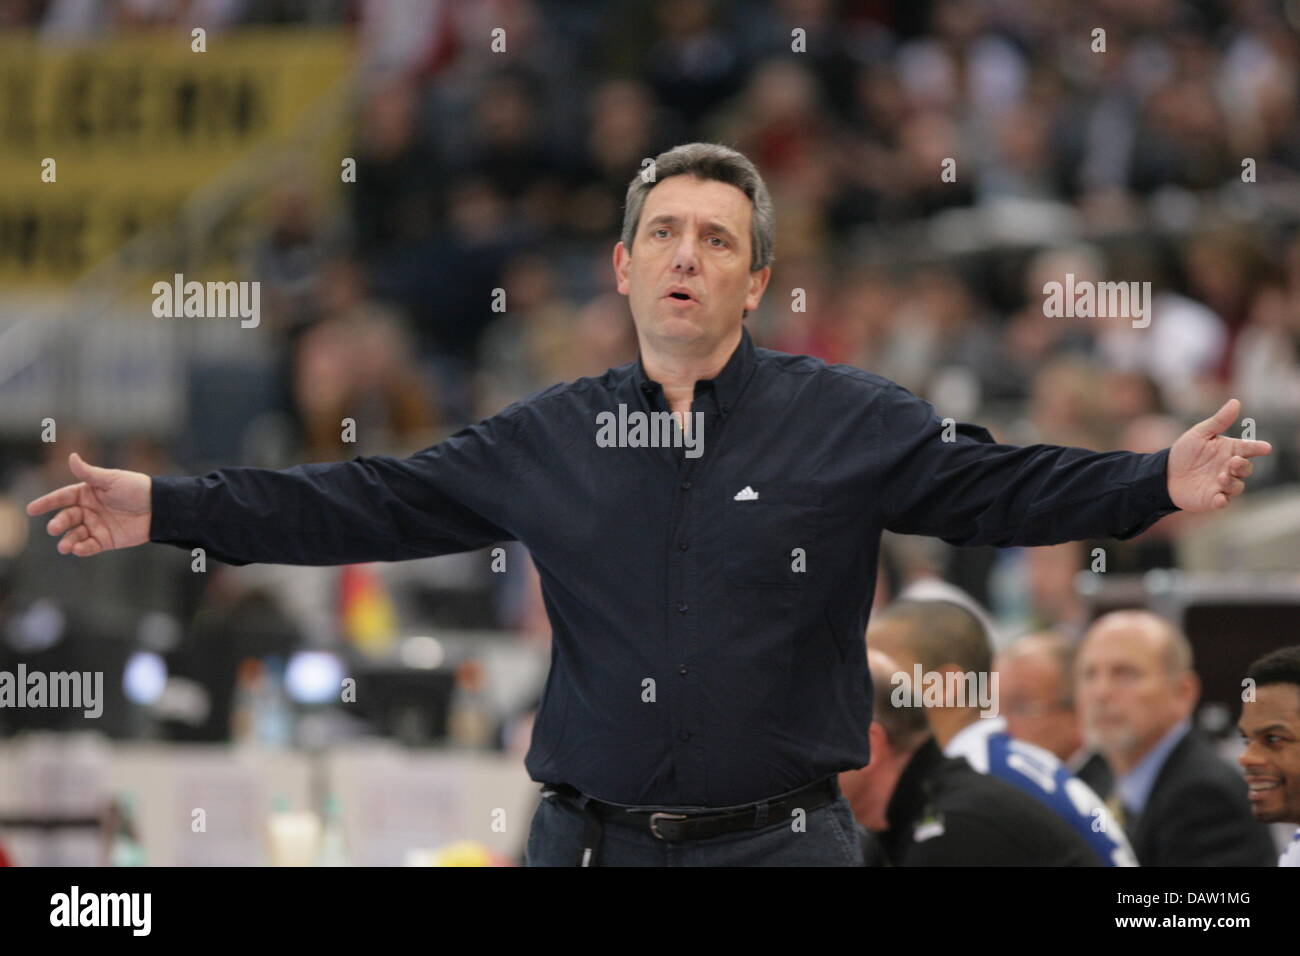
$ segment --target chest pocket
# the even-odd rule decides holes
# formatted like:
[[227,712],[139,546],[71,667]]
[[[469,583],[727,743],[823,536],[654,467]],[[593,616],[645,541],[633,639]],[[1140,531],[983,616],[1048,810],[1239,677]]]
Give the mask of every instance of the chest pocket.
[[748,588],[799,588],[805,586],[809,573],[816,573],[814,566],[817,539],[822,532],[823,511],[821,484],[815,481],[772,481],[754,483],[747,487],[759,497],[739,500],[729,499],[724,503],[725,565],[728,582],[734,586]]

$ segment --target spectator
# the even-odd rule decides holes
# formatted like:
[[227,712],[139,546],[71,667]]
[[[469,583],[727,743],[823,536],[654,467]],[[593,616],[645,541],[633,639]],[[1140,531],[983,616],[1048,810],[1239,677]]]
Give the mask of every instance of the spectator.
[[852,806],[857,823],[868,831],[861,836],[868,865],[920,866],[1097,866],[1097,859],[1081,836],[1039,803],[1003,780],[975,772],[964,759],[945,757],[928,730],[922,710],[911,706],[894,706],[891,701],[900,689],[910,698],[911,683],[890,656],[874,650],[867,652],[875,703],[870,731],[872,760],[866,767],[839,774],[840,788]]
[[1099,796],[1067,770],[1056,756],[1040,747],[1012,738],[1000,713],[1001,696],[992,667],[992,646],[981,619],[962,605],[947,601],[903,599],[894,603],[873,619],[867,642],[895,660],[904,674],[919,675],[931,693],[937,686],[937,706],[927,696],[924,713],[936,743],[947,757],[964,757],[975,771],[1006,781],[1048,809],[1082,839],[1100,865],[1136,866],[1131,847]]
[[1076,693],[1086,743],[1103,754],[1115,780],[1110,802],[1131,838],[1143,866],[1267,866],[1274,861],[1274,847],[1266,830],[1251,818],[1246,786],[1241,779],[1192,728],[1191,716],[1199,693],[1199,681],[1192,668],[1192,649],[1184,636],[1165,620],[1145,610],[1106,613],[1089,628],[1077,657]]
[[[1239,729],[1247,747],[1238,759],[1245,773],[1254,818],[1265,823],[1300,823],[1300,645],[1278,649],[1253,663],[1245,676],[1253,683],[1254,694],[1248,695],[1243,703]],[[1282,866],[1300,866],[1300,829],[1297,830],[1278,864]]]

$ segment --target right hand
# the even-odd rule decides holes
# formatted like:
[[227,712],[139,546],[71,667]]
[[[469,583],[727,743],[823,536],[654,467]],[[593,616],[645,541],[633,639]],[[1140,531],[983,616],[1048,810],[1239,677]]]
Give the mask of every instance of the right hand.
[[62,509],[46,524],[49,535],[63,535],[57,546],[58,553],[87,557],[104,551],[131,547],[148,542],[151,524],[151,478],[143,473],[95,466],[85,463],[75,451],[69,457],[69,468],[81,482],[62,487],[28,503],[26,513],[32,517],[56,509]]

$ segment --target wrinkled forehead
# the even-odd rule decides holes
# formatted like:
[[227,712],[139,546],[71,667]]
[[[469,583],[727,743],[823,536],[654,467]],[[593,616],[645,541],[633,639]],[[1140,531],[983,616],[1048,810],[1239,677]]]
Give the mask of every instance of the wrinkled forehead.
[[1078,654],[1078,669],[1100,666],[1128,666],[1142,671],[1164,669],[1166,661],[1166,649],[1163,642],[1149,631],[1133,628],[1110,628],[1092,634],[1085,641]]
[[742,190],[733,185],[716,180],[703,180],[689,174],[682,174],[660,181],[647,195],[642,208],[641,223],[643,229],[649,226],[652,221],[664,217],[670,217],[679,221],[722,226],[735,234],[737,238],[747,241],[752,218],[752,203]]
[[997,663],[1001,673],[1004,690],[1027,693],[1051,693],[1059,685],[1063,676],[1058,667],[1048,654],[1034,651],[1008,656]]

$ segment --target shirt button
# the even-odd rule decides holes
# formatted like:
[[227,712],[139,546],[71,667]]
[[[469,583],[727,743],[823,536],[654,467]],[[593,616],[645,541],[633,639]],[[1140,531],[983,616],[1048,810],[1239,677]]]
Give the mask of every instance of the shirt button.
[[678,602],[676,606],[677,612],[684,613],[688,610],[688,606],[686,602]]
[[687,666],[684,663],[679,666],[679,674],[685,676],[688,672]]
[[678,543],[679,550],[684,551],[688,550],[689,546],[687,542],[683,541]]
[[727,414],[729,410],[729,406],[724,403],[721,407],[722,414]]
[[691,732],[686,730],[682,730],[678,732],[678,736],[679,740],[684,742],[689,740],[691,736]]
[[692,487],[692,483],[689,481],[685,481],[681,483],[681,490],[688,490]]

